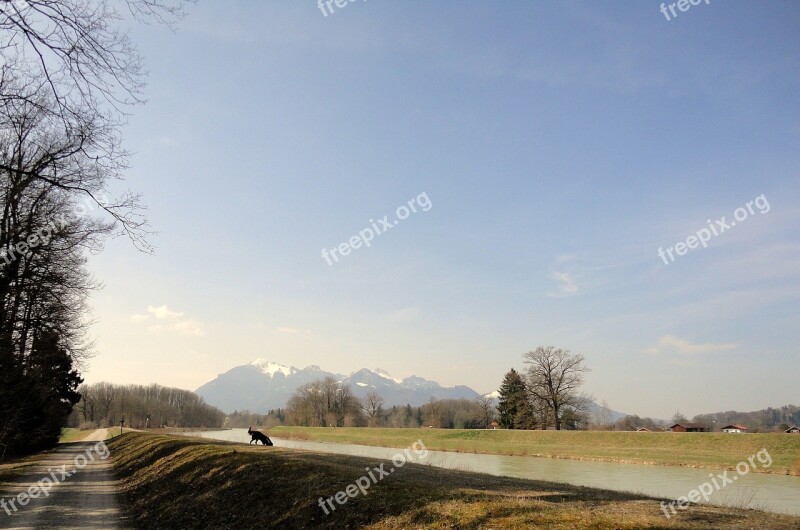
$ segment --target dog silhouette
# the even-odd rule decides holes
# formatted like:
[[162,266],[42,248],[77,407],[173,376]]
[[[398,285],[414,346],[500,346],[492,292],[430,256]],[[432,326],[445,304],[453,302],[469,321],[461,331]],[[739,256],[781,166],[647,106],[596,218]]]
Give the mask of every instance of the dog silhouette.
[[263,432],[257,431],[252,430],[252,427],[248,427],[248,433],[251,437],[250,445],[255,441],[257,446],[259,441],[263,443],[263,445],[270,446],[274,445],[272,441]]

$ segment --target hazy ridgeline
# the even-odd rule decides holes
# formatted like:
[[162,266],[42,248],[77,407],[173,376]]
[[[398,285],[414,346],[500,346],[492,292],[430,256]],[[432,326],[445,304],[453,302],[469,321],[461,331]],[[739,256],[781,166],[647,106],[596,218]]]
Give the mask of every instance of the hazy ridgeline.
[[137,385],[116,385],[108,383],[98,383],[91,385],[82,385],[79,390],[82,397],[69,418],[69,425],[75,427],[105,427],[119,425],[120,420],[124,418],[126,426],[139,429],[148,427],[209,428],[219,428],[223,426],[225,415],[222,411],[208,404],[200,397],[191,391],[154,385],[145,386]]

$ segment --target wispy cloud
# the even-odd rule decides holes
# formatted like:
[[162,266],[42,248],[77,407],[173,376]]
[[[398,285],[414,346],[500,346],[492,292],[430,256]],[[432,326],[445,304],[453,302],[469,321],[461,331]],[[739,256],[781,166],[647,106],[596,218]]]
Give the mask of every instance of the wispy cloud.
[[197,321],[189,318],[184,318],[184,312],[170,311],[166,305],[156,306],[150,305],[147,309],[147,314],[136,314],[130,317],[130,321],[135,323],[147,321],[153,319],[156,323],[148,327],[148,331],[155,334],[170,333],[185,336],[203,336],[205,333]]
[[553,297],[562,297],[574,295],[578,292],[578,287],[573,277],[569,273],[563,272],[555,272],[550,275],[550,278],[559,282],[559,289],[558,293],[548,293],[548,296]]
[[157,319],[174,319],[182,317],[185,314],[181,312],[174,312],[169,310],[166,305],[159,306],[157,307],[150,305],[146,311],[151,314]]
[[693,344],[686,340],[672,335],[665,335],[660,338],[657,345],[643,350],[647,353],[655,355],[662,354],[676,354],[680,356],[691,356],[728,351],[737,348],[738,344],[728,343],[722,343],[718,344],[714,343]]

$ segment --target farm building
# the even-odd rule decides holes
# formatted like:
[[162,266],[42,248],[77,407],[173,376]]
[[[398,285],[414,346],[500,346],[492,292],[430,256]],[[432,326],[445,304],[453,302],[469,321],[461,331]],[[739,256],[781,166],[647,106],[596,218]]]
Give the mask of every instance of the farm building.
[[733,424],[726,426],[722,428],[722,432],[727,433],[743,433],[747,431],[747,427],[739,425]]
[[677,423],[669,428],[674,432],[710,432],[710,429],[706,425],[698,423]]
[[800,434],[800,427],[796,426],[793,426],[791,427],[785,431],[785,433],[792,434]]

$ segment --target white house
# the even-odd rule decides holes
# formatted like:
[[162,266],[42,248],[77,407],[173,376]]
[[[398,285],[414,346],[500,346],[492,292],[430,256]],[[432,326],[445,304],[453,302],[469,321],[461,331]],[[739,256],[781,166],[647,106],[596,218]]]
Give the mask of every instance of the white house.
[[747,431],[747,427],[739,425],[733,424],[726,426],[722,428],[722,432],[727,433],[743,433]]

